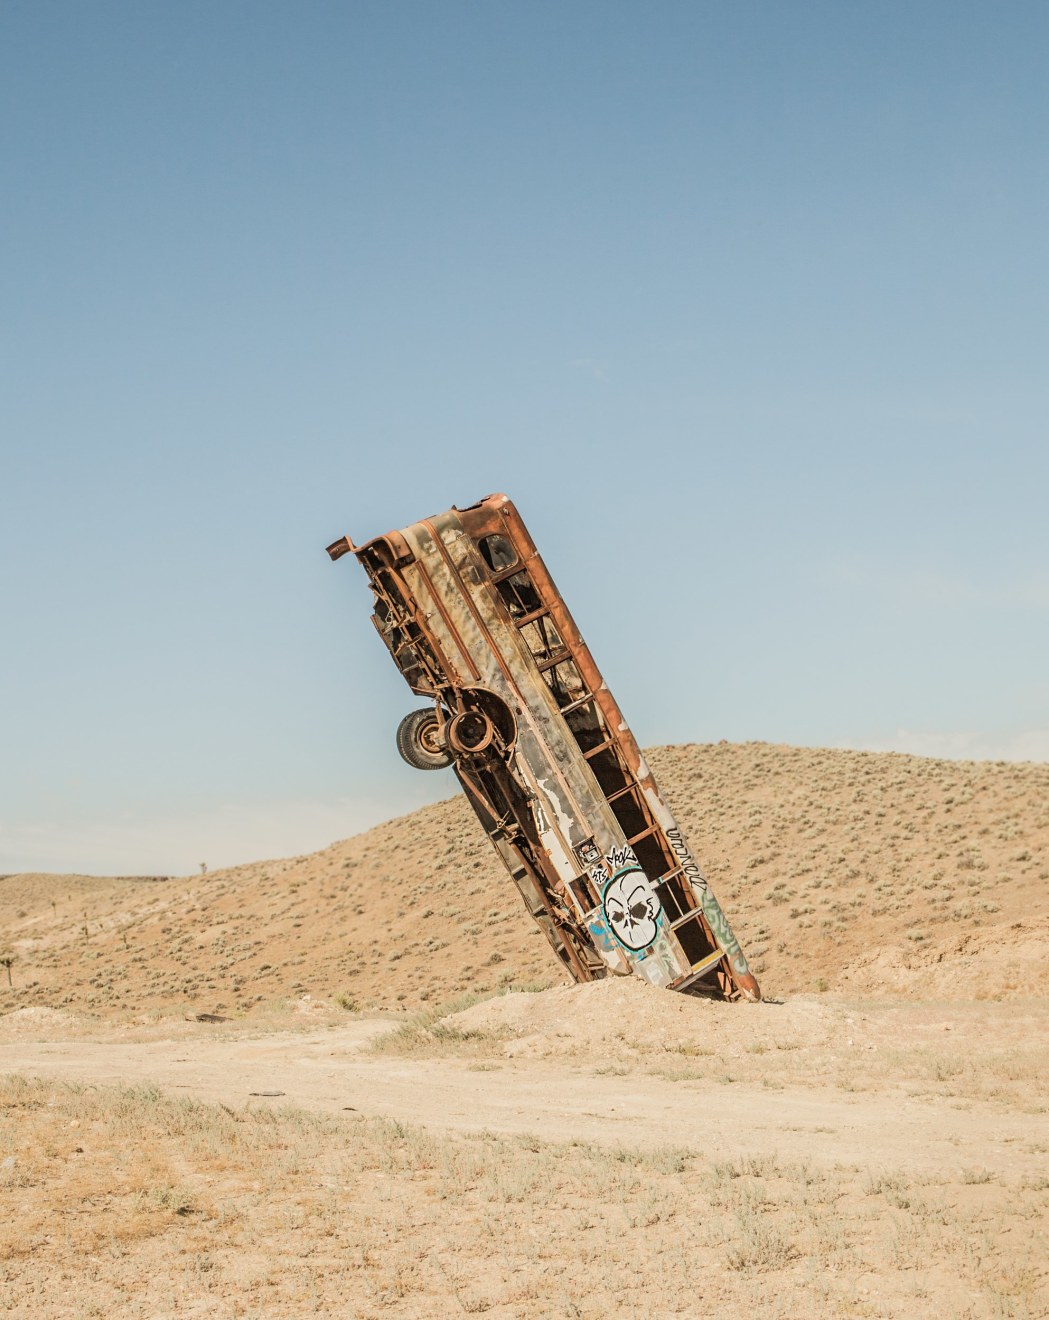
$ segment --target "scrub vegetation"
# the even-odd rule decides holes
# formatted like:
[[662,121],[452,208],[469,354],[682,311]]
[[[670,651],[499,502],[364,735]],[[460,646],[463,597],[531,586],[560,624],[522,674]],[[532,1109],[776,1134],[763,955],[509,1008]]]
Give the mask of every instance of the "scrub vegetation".
[[570,986],[464,802],[454,798],[307,856],[182,877],[0,876],[0,1076],[0,1314],[18,1317],[395,1317],[654,1317],[746,1312],[765,1319],[1031,1320],[1049,1314],[1049,913],[1049,765],[951,763],[897,755],[725,744],[652,749],[651,764],[759,976],[766,1003],[720,1004],[654,990],[633,978]]
[[[646,755],[768,995],[814,990],[996,999],[1048,993],[1049,765],[942,761],[908,756],[747,744],[655,748]],[[367,1009],[414,1009],[464,993],[487,993],[509,985],[557,985],[566,979],[462,797],[420,810],[314,854],[171,879],[20,876],[0,878],[0,924],[13,960],[11,988],[0,974],[0,1011],[38,1004],[100,1015],[207,1011],[241,1017],[310,995]]]
[[[428,1317],[477,1314],[499,1317],[693,1315],[702,1307],[744,1307],[763,1317],[866,1316],[1032,1317],[1043,1314],[1047,1198],[1034,1186],[1004,1183],[990,1174],[929,1177],[898,1170],[873,1177],[854,1166],[825,1168],[760,1154],[723,1160],[690,1150],[565,1144],[534,1137],[451,1136],[392,1121],[318,1115],[298,1109],[235,1109],[168,1097],[153,1089],[92,1088],[11,1078],[0,1084],[4,1162],[0,1179],[9,1213],[0,1226],[0,1257],[8,1314],[47,1316],[299,1315]],[[994,1244],[1015,1238],[1006,1260]]]

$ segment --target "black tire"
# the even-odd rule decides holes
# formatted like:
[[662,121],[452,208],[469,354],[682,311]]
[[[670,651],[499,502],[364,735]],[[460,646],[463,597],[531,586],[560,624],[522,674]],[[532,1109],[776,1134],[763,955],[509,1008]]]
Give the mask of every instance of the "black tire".
[[453,755],[439,740],[440,725],[433,707],[410,712],[399,724],[396,735],[397,750],[403,759],[414,768],[422,770],[436,770],[449,767],[454,761]]

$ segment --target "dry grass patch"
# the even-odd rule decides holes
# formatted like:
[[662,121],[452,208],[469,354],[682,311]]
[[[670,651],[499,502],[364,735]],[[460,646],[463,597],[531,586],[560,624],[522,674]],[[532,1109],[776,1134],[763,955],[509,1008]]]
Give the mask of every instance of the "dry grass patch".
[[693,1315],[712,1306],[748,1308],[763,1317],[870,1316],[1034,1317],[1045,1313],[1046,1198],[1033,1189],[980,1179],[925,1183],[902,1172],[874,1180],[853,1167],[821,1170],[759,1154],[720,1164],[691,1149],[619,1150],[525,1138],[450,1138],[396,1122],[320,1116],[292,1109],[233,1109],[164,1097],[151,1090],[89,1089],[8,1078],[0,1082],[4,1214],[0,1258],[7,1314],[22,1316],[312,1315],[371,1318],[478,1314],[526,1320],[557,1316]]
[[1043,1002],[959,1006],[848,1000],[833,995],[796,997],[777,1004],[725,1005],[655,990],[632,977],[543,992],[465,996],[410,1016],[401,1026],[376,1038],[371,1047],[375,1052],[418,1057],[482,1059],[561,1059],[588,1065],[597,1076],[623,1076],[633,1071],[700,1088],[713,1081],[776,1089],[820,1087],[855,1093],[898,1092],[1035,1114],[1046,1113],[1049,1093],[1049,1054],[1043,1046],[1049,1024],[1049,1005]]
[[486,1028],[458,1024],[456,1016],[503,994],[534,992],[517,986],[507,985],[497,991],[465,993],[409,1014],[404,1022],[375,1037],[369,1044],[369,1053],[437,1057],[448,1055],[469,1058],[489,1058],[503,1053],[505,1042],[512,1037],[512,1031],[499,1026]]

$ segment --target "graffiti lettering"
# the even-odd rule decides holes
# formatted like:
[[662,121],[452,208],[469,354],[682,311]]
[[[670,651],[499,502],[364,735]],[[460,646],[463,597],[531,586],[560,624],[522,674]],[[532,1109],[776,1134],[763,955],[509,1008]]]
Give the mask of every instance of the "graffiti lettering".
[[708,924],[718,944],[731,958],[733,967],[738,974],[745,974],[750,970],[737,940],[718,902],[710,889],[706,879],[687,846],[678,828],[666,829],[666,836],[682,867],[683,872],[699,895],[701,907]]
[[666,829],[666,836],[682,867],[683,872],[695,888],[701,892],[708,890],[708,885],[705,877],[684,841],[680,831],[676,828]]
[[628,866],[639,867],[638,860],[632,848],[628,845],[616,846],[604,858],[613,872]]

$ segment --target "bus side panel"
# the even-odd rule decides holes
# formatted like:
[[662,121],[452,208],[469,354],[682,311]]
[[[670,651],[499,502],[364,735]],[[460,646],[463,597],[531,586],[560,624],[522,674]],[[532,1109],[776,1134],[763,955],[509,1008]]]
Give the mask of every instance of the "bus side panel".
[[[605,883],[614,881],[613,855],[628,854],[633,871],[641,870],[616,819],[573,738],[518,629],[508,619],[481,560],[473,538],[465,534],[457,519],[444,515],[427,522],[440,539],[450,576],[445,589],[467,591],[476,629],[467,629],[475,644],[468,647],[480,666],[493,653],[506,680],[506,692],[518,718],[518,744],[510,765],[530,794],[541,844],[553,864],[563,892],[577,905],[571,886],[582,868],[577,851],[590,840],[596,840],[605,855]],[[605,904],[595,912],[580,910],[594,936],[594,945],[611,967],[625,962],[652,983],[663,987],[692,970],[649,885],[647,895],[655,914],[652,938],[642,949],[621,945]],[[427,567],[434,563],[431,544],[425,544]],[[495,673],[488,674],[493,687],[502,687]],[[435,578],[445,582],[444,572],[435,568]]]
[[[642,791],[662,836],[663,851],[669,859],[675,859],[692,890],[714,942],[724,953],[736,986],[748,999],[760,999],[760,991],[732,928],[688,846],[662,795],[624,717],[595,662],[517,510],[508,498],[500,494],[482,502],[485,527],[495,522],[496,528],[509,536],[545,602],[560,633],[572,651],[579,668]],[[660,877],[649,876],[654,883]]]

